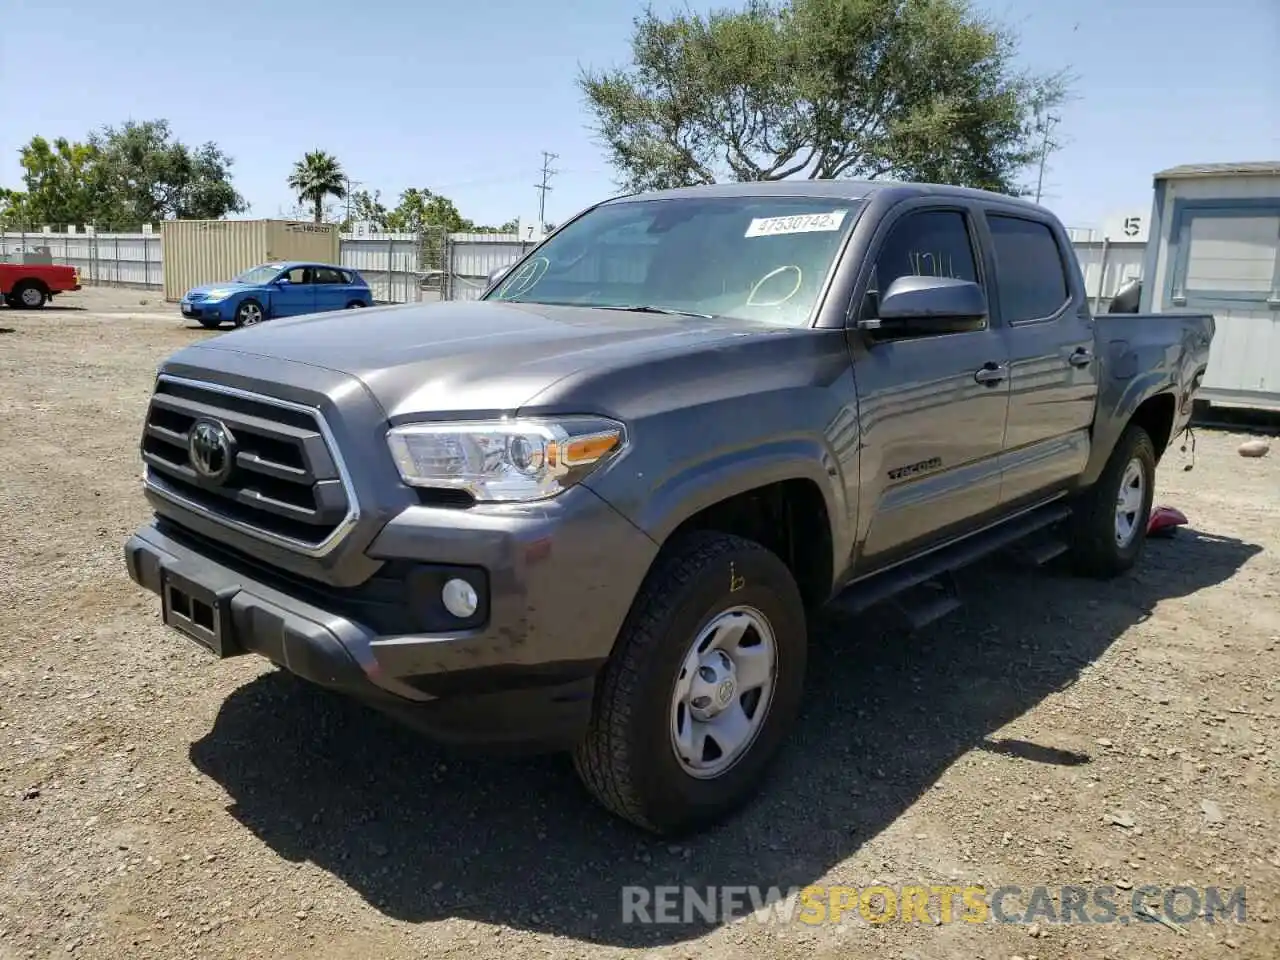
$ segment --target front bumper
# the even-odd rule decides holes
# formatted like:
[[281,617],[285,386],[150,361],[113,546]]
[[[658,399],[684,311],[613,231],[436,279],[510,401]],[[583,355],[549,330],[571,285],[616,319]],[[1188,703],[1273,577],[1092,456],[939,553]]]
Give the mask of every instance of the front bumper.
[[216,319],[224,322],[232,319],[232,311],[228,310],[229,305],[227,301],[218,301],[214,302],[204,301],[193,301],[180,300],[179,305],[182,316],[189,319],[200,320]]
[[[589,719],[595,679],[657,547],[590,491],[577,488],[556,511],[482,513],[413,507],[391,521],[365,552],[383,562],[377,573],[360,586],[334,587],[281,571],[161,519],[142,527],[126,542],[124,554],[131,579],[160,597],[165,620],[222,657],[255,652],[304,679],[351,696],[444,743],[540,750],[563,750],[579,740]],[[447,616],[435,602],[443,579],[457,574],[472,580],[483,600],[474,622],[448,631]],[[195,619],[218,627],[203,634],[171,611],[194,602],[203,611]]]

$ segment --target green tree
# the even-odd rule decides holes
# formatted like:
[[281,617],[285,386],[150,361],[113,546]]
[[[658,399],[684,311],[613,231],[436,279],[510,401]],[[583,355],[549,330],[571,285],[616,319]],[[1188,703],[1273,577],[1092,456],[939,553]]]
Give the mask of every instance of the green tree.
[[7,222],[28,225],[92,224],[109,229],[136,229],[142,224],[173,218],[216,219],[247,209],[244,199],[235,191],[230,178],[231,160],[212,142],[193,148],[173,139],[166,120],[128,122],[119,128],[105,127],[90,134],[86,142],[36,136],[19,151],[25,191],[8,191],[1,200]]
[[167,121],[161,120],[139,122],[129,121],[117,128],[108,126],[92,134],[88,143],[98,154],[96,174],[106,192],[99,215],[129,226],[171,219],[219,219],[230,213],[241,213],[249,208],[230,182],[231,159],[212,141],[193,147],[174,139]]
[[349,215],[342,223],[343,231],[350,230],[355,222],[368,222],[377,230],[385,230],[390,213],[381,200],[380,191],[355,190],[348,199]]
[[1009,29],[976,12],[968,0],[784,0],[776,5],[765,0],[749,0],[743,9],[677,14],[665,20],[649,9],[635,20],[630,68],[582,71],[579,82],[594,124],[625,189],[638,190],[730,180],[769,180],[789,178],[891,177],[975,186],[1005,192],[1023,192],[1018,179],[1037,155],[1030,104],[1055,105],[1066,97],[1068,82],[1065,73],[1038,75],[1015,69],[1016,37]]
[[332,155],[320,150],[307,152],[302,159],[294,164],[293,170],[288,179],[288,186],[295,191],[301,203],[312,203],[315,223],[322,222],[324,201],[329,195],[342,200],[346,195],[346,177],[338,160]]
[[102,179],[96,165],[100,158],[97,148],[90,144],[74,142],[62,137],[50,141],[41,136],[36,136],[19,150],[25,193],[14,191],[8,193],[6,206],[15,222],[20,217],[29,225],[46,224],[65,225],[97,222],[102,208],[111,202],[104,194]]
[[428,226],[441,227],[450,232],[457,232],[471,229],[474,224],[462,217],[453,201],[448,198],[424,188],[409,188],[402,192],[398,205],[390,214],[388,220],[388,229],[395,231],[417,232]]

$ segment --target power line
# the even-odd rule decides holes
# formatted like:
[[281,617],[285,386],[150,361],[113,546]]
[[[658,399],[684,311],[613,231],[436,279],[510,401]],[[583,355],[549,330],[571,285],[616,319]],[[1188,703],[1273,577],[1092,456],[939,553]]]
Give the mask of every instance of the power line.
[[540,192],[539,207],[539,230],[545,233],[546,227],[545,208],[547,192],[553,189],[549,184],[550,178],[560,172],[550,167],[551,161],[558,159],[558,154],[542,151],[543,161],[541,183],[534,186]]

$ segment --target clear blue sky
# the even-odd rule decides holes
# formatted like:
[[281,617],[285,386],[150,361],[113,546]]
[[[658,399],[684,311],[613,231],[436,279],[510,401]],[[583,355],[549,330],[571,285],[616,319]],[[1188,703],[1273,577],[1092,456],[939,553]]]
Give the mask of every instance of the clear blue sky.
[[[311,0],[304,4],[239,0],[45,0],[8,4],[0,31],[0,185],[19,186],[18,148],[33,135],[81,137],[100,124],[167,117],[181,140],[214,140],[234,157],[235,184],[252,204],[250,216],[275,216],[293,203],[284,182],[291,165],[306,149],[322,148],[339,156],[349,175],[392,200],[407,186],[427,187],[454,198],[464,216],[487,223],[537,213],[536,182],[543,149],[559,153],[547,217],[553,222],[614,191],[611,172],[589,133],[575,79],[580,64],[618,65],[627,59],[630,24],[643,0],[492,0],[453,4],[415,0]],[[1038,71],[1068,67],[1078,74],[1077,99],[1064,110],[1060,133],[1070,142],[1051,159],[1045,199],[1070,225],[1094,225],[1113,212],[1148,209],[1152,172],[1183,162],[1280,159],[1280,2],[1273,0],[983,0],[981,6],[1020,29],[1024,62]]]

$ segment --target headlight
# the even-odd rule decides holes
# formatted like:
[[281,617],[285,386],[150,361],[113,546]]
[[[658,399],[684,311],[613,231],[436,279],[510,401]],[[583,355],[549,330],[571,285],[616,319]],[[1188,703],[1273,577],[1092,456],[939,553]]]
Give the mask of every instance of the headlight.
[[568,417],[553,419],[522,419],[445,423],[418,423],[394,427],[386,435],[390,452],[405,483],[417,487],[467,490],[478,501],[529,501],[553,497],[574,484],[626,445],[625,427],[616,421],[597,417]]
[[205,299],[207,301],[215,301],[222,300],[231,295],[232,291],[219,289],[215,289],[207,292]]

